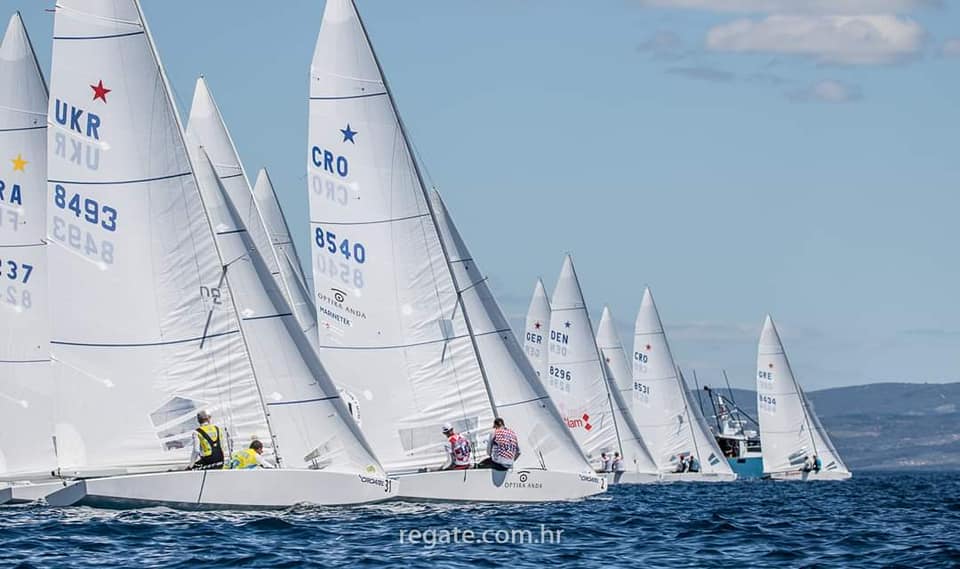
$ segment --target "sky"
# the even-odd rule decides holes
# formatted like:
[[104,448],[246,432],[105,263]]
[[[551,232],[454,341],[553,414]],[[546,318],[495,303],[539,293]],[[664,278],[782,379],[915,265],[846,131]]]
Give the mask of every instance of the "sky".
[[[454,218],[508,315],[521,323],[538,275],[551,291],[565,252],[572,253],[595,325],[604,304],[610,305],[627,346],[644,286],[652,287],[678,365],[697,372],[700,383],[718,384],[724,368],[735,386],[752,387],[759,331],[766,312],[775,318],[798,379],[808,389],[886,381],[960,381],[960,272],[955,249],[960,240],[960,160],[956,159],[960,93],[960,3],[932,0],[410,0],[358,0],[358,5],[430,181],[441,190]],[[268,167],[303,256],[308,249],[306,178],[307,89],[309,65],[323,9],[321,0],[252,1],[143,0],[144,11],[185,118],[197,75],[205,74],[250,174]],[[49,69],[52,0],[0,0],[4,15],[20,9],[45,70]]]

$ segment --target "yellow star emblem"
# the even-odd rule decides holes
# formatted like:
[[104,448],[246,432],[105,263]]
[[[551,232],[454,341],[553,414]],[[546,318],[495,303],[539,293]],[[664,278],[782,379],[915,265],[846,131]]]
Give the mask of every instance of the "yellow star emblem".
[[16,171],[21,171],[21,172],[25,171],[25,167],[29,162],[23,159],[21,154],[18,153],[17,157],[11,160],[13,164],[13,170]]

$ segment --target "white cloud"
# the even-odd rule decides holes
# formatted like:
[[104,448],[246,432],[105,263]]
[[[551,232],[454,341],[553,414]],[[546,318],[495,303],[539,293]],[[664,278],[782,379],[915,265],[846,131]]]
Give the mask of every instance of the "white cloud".
[[816,83],[809,87],[803,89],[792,91],[787,94],[790,99],[798,101],[814,101],[830,103],[844,103],[853,101],[863,98],[858,87],[832,80],[824,80]]
[[960,39],[952,39],[947,41],[944,45],[942,49],[943,54],[947,56],[953,56],[955,57],[960,56]]
[[879,14],[859,16],[836,16],[771,15],[761,19],[739,19],[710,29],[705,40],[709,50],[721,52],[782,54],[808,56],[827,63],[854,64],[879,64],[896,62],[918,53],[922,47],[925,34],[923,27],[911,19],[890,15]]
[[651,6],[725,12],[758,13],[786,13],[853,14],[903,12],[922,7],[941,5],[940,0],[640,0],[641,4]]

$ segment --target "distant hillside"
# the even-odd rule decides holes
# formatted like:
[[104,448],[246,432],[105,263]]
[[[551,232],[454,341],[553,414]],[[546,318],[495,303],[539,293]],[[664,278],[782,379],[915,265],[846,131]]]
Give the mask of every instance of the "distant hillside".
[[[883,383],[815,391],[807,394],[817,413],[845,461],[854,470],[868,470],[895,469],[960,470],[960,383],[938,384]],[[756,419],[756,395],[753,391],[734,389],[733,396],[740,407]],[[700,397],[709,422],[713,422],[710,402],[701,392]]]

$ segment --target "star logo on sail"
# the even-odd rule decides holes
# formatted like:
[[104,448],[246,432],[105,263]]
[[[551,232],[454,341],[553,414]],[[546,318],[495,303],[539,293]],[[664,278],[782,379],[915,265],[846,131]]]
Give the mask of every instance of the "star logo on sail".
[[648,351],[650,351],[652,348],[652,346],[648,344],[645,346],[645,350]]
[[343,136],[343,141],[344,143],[348,141],[355,145],[355,139],[353,138],[357,135],[357,131],[353,131],[349,123],[347,123],[346,128],[340,130]]
[[564,324],[565,329],[566,328],[570,328],[572,324],[571,323],[570,321],[566,321]]
[[539,330],[542,326],[540,322],[538,321],[539,322],[535,322],[534,327],[537,330]]
[[25,172],[25,166],[30,163],[22,158],[22,154],[18,153],[18,155],[10,161],[13,163],[13,171]]
[[99,99],[103,101],[103,103],[107,103],[106,95],[112,91],[112,89],[107,89],[104,85],[102,80],[99,80],[96,85],[90,85],[90,88],[94,90],[93,100],[95,101]]

